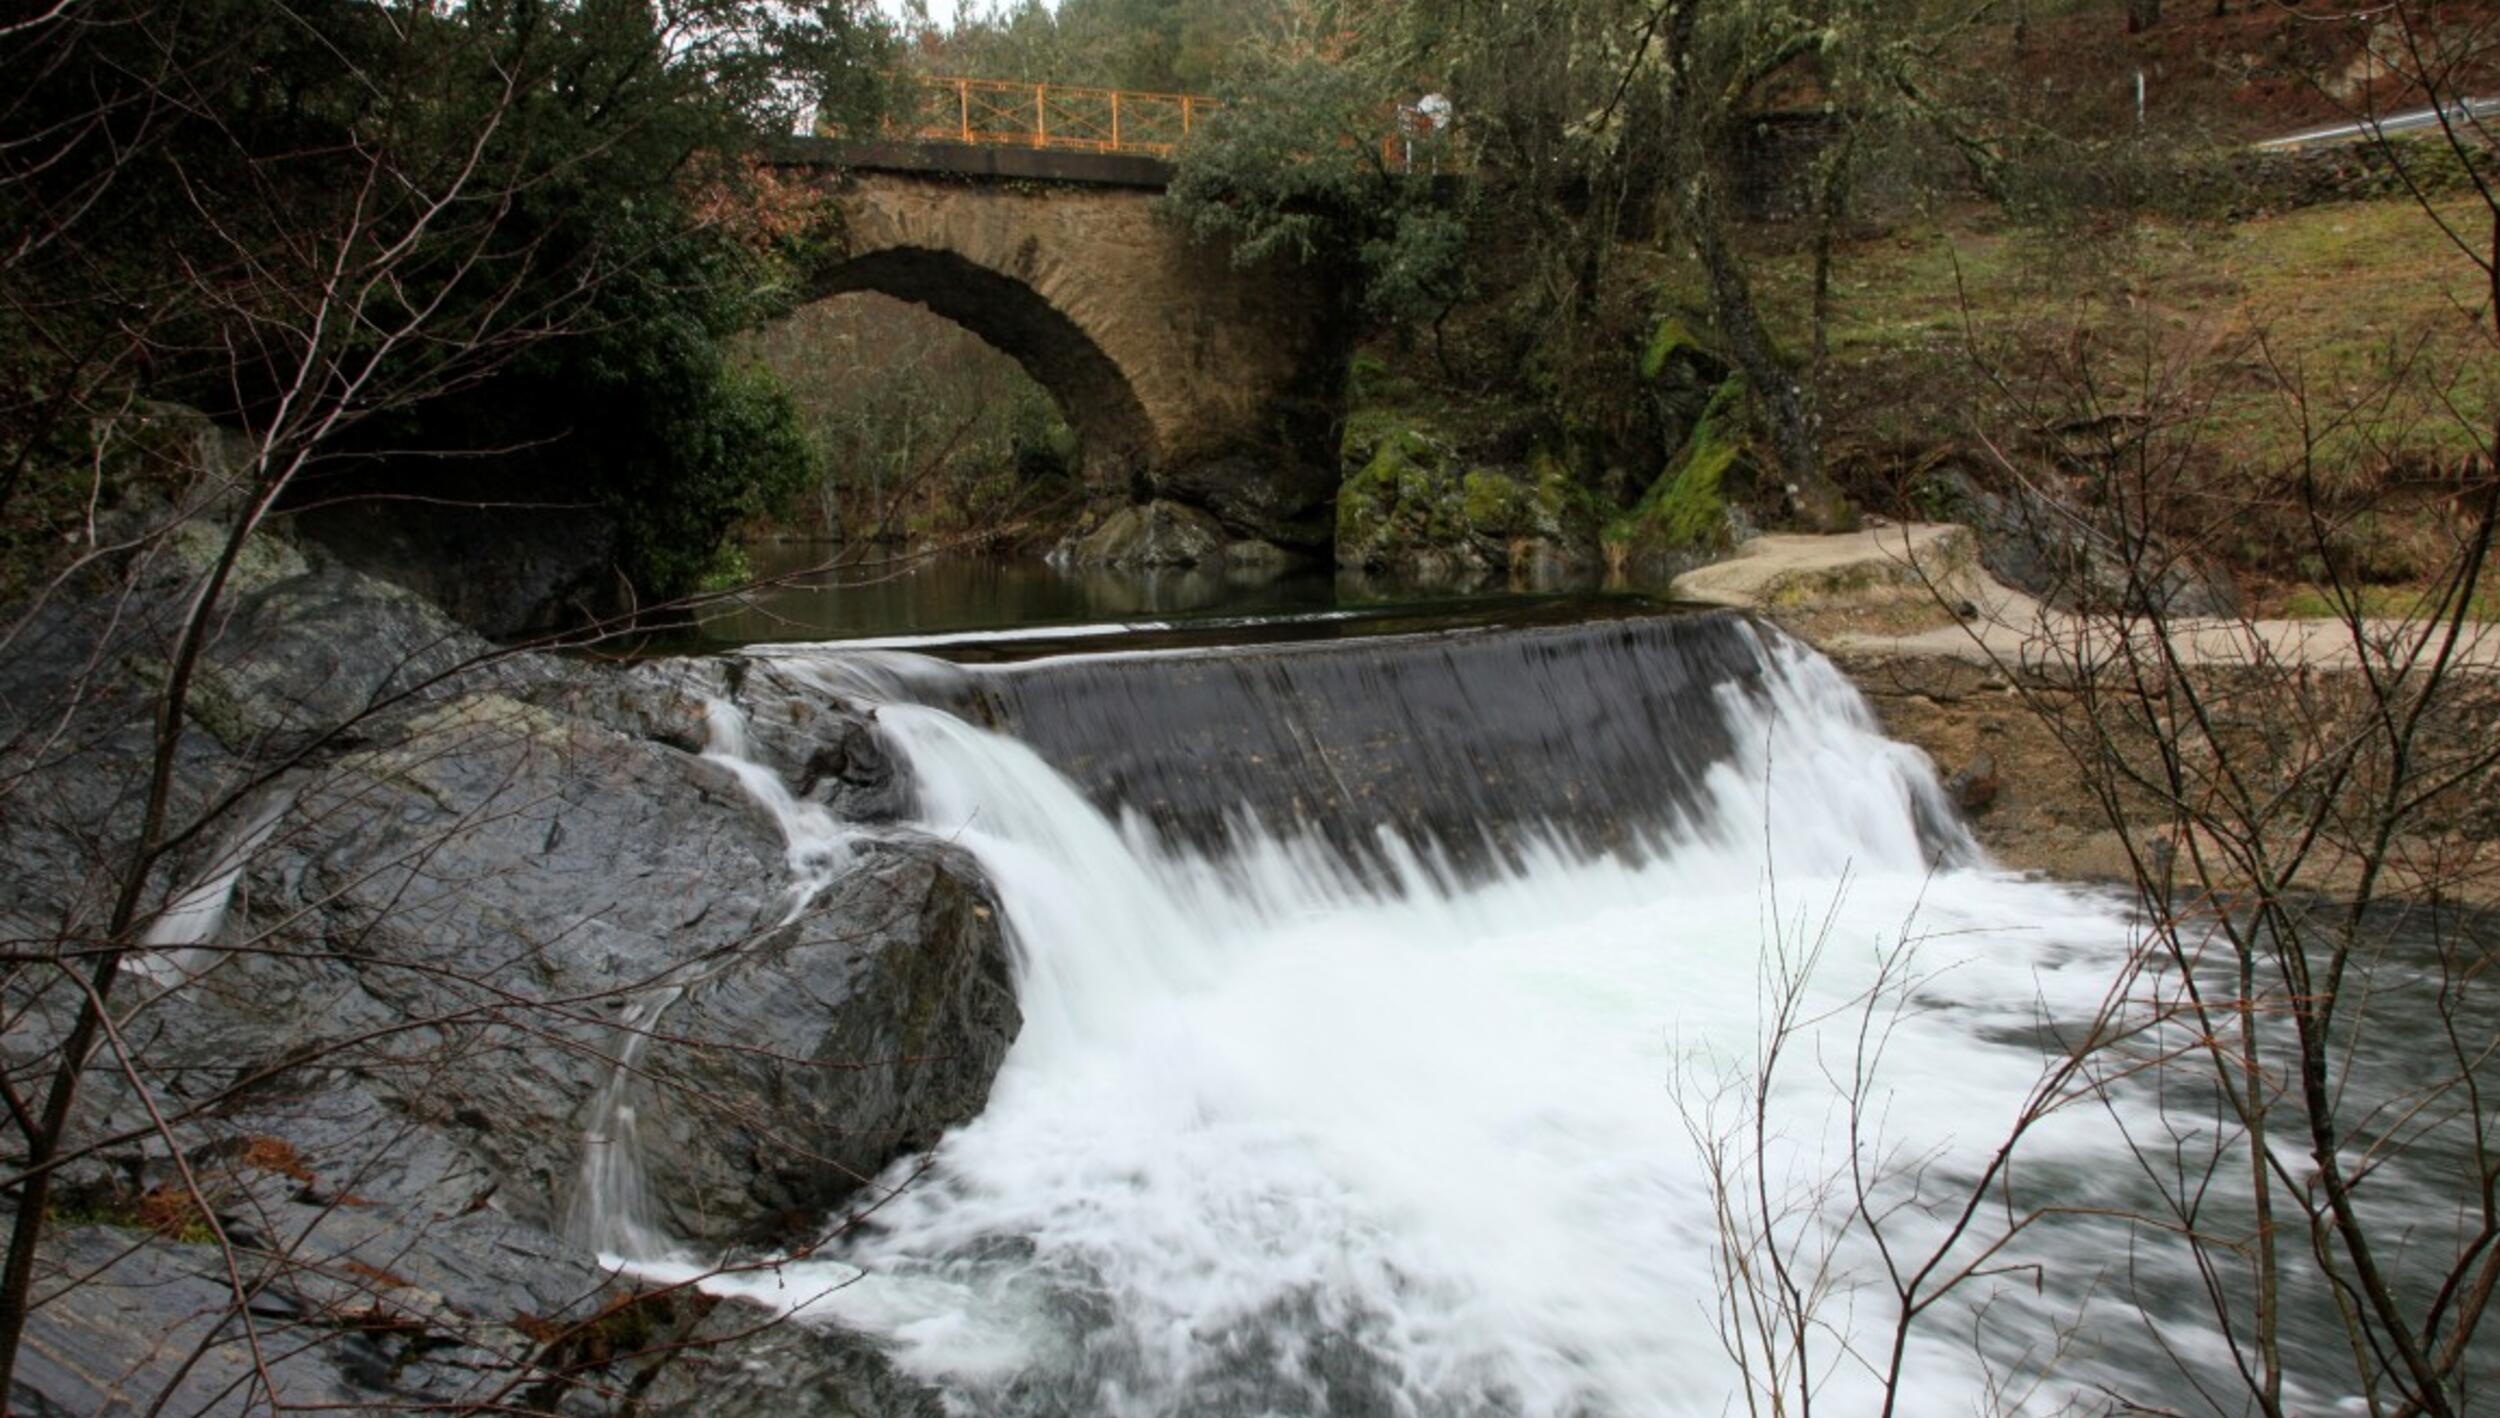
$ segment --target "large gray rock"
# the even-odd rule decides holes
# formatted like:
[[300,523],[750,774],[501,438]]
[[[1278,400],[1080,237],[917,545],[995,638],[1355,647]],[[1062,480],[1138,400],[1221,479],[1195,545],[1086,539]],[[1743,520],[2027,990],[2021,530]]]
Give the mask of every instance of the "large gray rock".
[[2026,484],[1994,490],[1963,469],[1946,467],[1927,473],[1912,490],[1913,500],[1933,519],[1969,526],[1978,540],[1980,562],[1999,580],[2061,609],[2100,608],[2132,601],[2184,617],[2236,614],[2240,598],[2226,571],[2191,556],[2173,553],[2156,539],[2144,543],[2133,554],[2109,528],[2106,516]]
[[928,842],[871,842],[804,919],[766,937],[696,983],[668,1011],[635,1093],[654,1206],[669,1235],[774,1242],[800,1236],[896,1157],[928,1149],[947,1129],[977,1117],[1020,1019],[998,909],[968,855]]
[[765,1313],[748,1306],[728,1303],[715,1309],[694,1335],[701,1346],[661,1371],[640,1397],[641,1412],[651,1418],[885,1418],[943,1418],[947,1411],[935,1392],[899,1375],[876,1346],[854,1335],[805,1323],[765,1324]]
[[1281,446],[1163,468],[1153,478],[1155,496],[1210,511],[1233,534],[1306,552],[1325,552],[1332,533],[1332,501],[1338,477],[1329,459],[1302,456]]
[[[192,1414],[239,1414],[287,1405],[348,1407],[363,1397],[346,1376],[342,1356],[296,1343],[256,1370],[249,1341],[231,1318],[233,1294],[212,1246],[175,1244],[102,1226],[58,1227],[44,1257],[56,1274],[82,1273],[90,1277],[33,1313],[7,1396],[9,1411],[30,1418],[102,1418],[159,1411]],[[160,1411],[150,1408],[162,1396],[171,1398]]]
[[[1018,1021],[1000,918],[968,857],[921,838],[871,842],[795,920],[793,866],[775,825],[719,763],[517,699],[491,693],[453,701],[409,720],[404,740],[346,756],[307,787],[249,869],[239,932],[276,948],[211,971],[179,1004],[201,1012],[178,1031],[202,1069],[267,1067],[272,1058],[343,1049],[392,1111],[450,1134],[503,1182],[510,1212],[553,1228],[573,1200],[602,1093],[639,1028],[654,1037],[632,1092],[644,1195],[669,1235],[697,1245],[783,1233],[811,1221],[888,1162],[975,1115]],[[826,730],[838,743],[859,727],[829,712]]]
[[[45,1265],[85,1277],[36,1311],[20,1354],[8,1408],[31,1418],[132,1418],[153,1411],[208,1415],[263,1414],[280,1405],[364,1412],[406,1407],[463,1412],[537,1412],[612,1418],[745,1414],[826,1418],[939,1418],[945,1411],[935,1392],[899,1374],[874,1341],[687,1289],[639,1286],[604,1274],[550,1239],[490,1218],[404,1233],[364,1219],[363,1209],[270,1205],[266,1195],[225,1218],[231,1234],[245,1235],[255,1214],[307,1228],[284,1261],[241,1239],[231,1257],[215,1245],[100,1224],[65,1226],[46,1245]],[[510,1277],[486,1288],[464,1284],[481,1265]],[[234,1305],[238,1273],[250,1299]]]
[[909,814],[914,801],[908,766],[890,754],[868,716],[833,701],[822,688],[794,676],[768,659],[727,661],[721,694],[732,695],[745,716],[750,752],[775,771],[795,797],[827,806],[841,820],[888,823]]
[[720,765],[504,695],[487,693],[446,702],[404,721],[399,739],[347,754],[296,784],[295,801],[246,870],[230,938],[261,943],[268,952],[226,958],[164,1006],[183,1019],[171,1032],[202,1069],[264,1067],[276,1059],[321,1053],[364,1076],[395,1111],[449,1131],[504,1181],[513,1214],[554,1225],[579,1169],[588,1102],[612,1071],[611,1022],[632,1004],[779,928],[787,870],[780,838]]
[[[122,1040],[146,1063],[159,1129],[110,1054],[87,1075],[75,1135],[102,1144],[60,1170],[44,1284],[89,1275],[41,1313],[11,1404],[27,1412],[139,1412],[171,1385],[174,1411],[233,1412],[256,1403],[240,1315],[289,1358],[270,1371],[287,1399],[339,1404],[499,1402],[547,1412],[621,1413],[652,1381],[711,1305],[639,1297],[601,1270],[574,1221],[587,1140],[627,1056],[650,1219],[696,1247],[805,1230],[870,1175],[976,1113],[1018,1022],[1000,916],[967,856],[889,825],[803,910],[789,844],[734,772],[704,755],[707,703],[739,694],[749,676],[703,662],[609,670],[493,649],[405,591],[273,545],[257,549],[200,670],[203,692],[177,742],[171,821],[179,826],[244,790],[165,858],[150,891],[169,901],[241,864],[221,921],[203,942],[173,939],[116,993]],[[52,755],[14,776],[0,835],[14,867],[0,901],[11,936],[36,940],[105,901],[146,780],[151,690],[197,568],[178,546],[89,602],[50,611],[0,674],[0,745],[44,742]],[[865,717],[764,675],[756,680],[757,748],[797,794],[890,825],[910,795]],[[77,996],[22,971],[9,979],[7,1065],[37,1068],[74,1016]],[[738,1327],[738,1364],[855,1368],[878,1404],[881,1359],[855,1339],[760,1346]],[[234,1242],[249,1298],[238,1304],[209,1222]],[[903,1385],[892,1405],[815,1412],[921,1412],[925,1396]],[[139,665],[71,691],[81,666]],[[629,1049],[632,1010],[653,1041]]]
[[528,674],[546,662],[497,657],[488,643],[454,623],[436,606],[406,589],[343,568],[332,567],[275,580],[248,596],[211,643],[189,701],[190,714],[232,753],[263,760],[297,752],[330,736],[351,742],[368,736],[360,727],[373,717]]
[[591,508],[514,506],[506,496],[480,498],[479,504],[335,497],[293,516],[294,532],[331,560],[389,581],[439,605],[461,624],[501,640],[566,629],[628,608],[619,571],[619,536],[613,519]]
[[1227,538],[1223,527],[1211,514],[1178,502],[1160,500],[1118,508],[1096,526],[1073,539],[1067,549],[1068,559],[1078,565],[1136,569],[1192,567],[1217,561],[1223,556]]

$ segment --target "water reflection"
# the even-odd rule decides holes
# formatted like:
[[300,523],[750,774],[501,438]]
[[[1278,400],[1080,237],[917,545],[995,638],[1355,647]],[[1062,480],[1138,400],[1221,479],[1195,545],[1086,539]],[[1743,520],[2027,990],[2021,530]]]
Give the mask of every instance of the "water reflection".
[[1312,562],[1146,570],[1059,567],[1042,560],[953,554],[882,560],[842,559],[836,547],[796,542],[759,548],[750,555],[759,578],[775,583],[722,603],[703,617],[693,636],[707,646],[839,640],[1137,620],[1292,619],[1352,611],[1368,614],[1442,608],[1477,612],[1568,597],[1576,602],[1601,591],[1593,577],[1497,580],[1487,584],[1393,582]]

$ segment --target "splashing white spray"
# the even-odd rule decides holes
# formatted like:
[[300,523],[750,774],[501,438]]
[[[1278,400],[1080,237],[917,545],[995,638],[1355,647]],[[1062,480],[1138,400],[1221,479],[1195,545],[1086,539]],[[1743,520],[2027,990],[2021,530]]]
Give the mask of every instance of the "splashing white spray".
[[[1394,881],[1354,871],[1315,840],[1251,833],[1221,863],[1172,855],[1135,822],[1113,823],[1025,746],[923,706],[887,704],[879,721],[916,773],[925,827],[969,846],[994,880],[1024,954],[1024,1028],[981,1118],[943,1143],[934,1176],[887,1205],[846,1255],[716,1284],[774,1304],[831,1291],[811,1311],[882,1333],[971,1413],[1719,1414],[1742,1386],[1715,1329],[1712,1184],[1679,1111],[1678,1078],[1756,1057],[1773,880],[1785,918],[1835,909],[1836,932],[1808,1014],[1838,1009],[1873,982],[1881,946],[1911,928],[1933,935],[1926,967],[1948,966],[1889,1044],[1890,1141],[1953,1165],[1990,1146],[2040,1068],[2037,1054],[2007,1042],[2041,1012],[2090,1011],[2126,928],[2106,902],[1977,868],[1935,874],[1919,823],[1950,820],[1924,758],[1881,738],[1857,693],[1817,655],[1773,642],[1760,694],[1724,693],[1741,752],[1709,773],[1699,805],[1641,862],[1533,845],[1491,879],[1459,887],[1390,837]],[[1830,1083],[1802,1067],[1776,1102],[1788,1124],[1769,1163],[1784,1177],[1814,1175],[1847,1154]],[[1913,1355],[1921,1411],[1969,1407],[1987,1378],[1950,1346]],[[1820,1395],[1836,1411],[1858,1411],[1864,1378],[1843,1362]],[[1844,1332],[1889,1318],[1844,1296],[1823,1318]]]

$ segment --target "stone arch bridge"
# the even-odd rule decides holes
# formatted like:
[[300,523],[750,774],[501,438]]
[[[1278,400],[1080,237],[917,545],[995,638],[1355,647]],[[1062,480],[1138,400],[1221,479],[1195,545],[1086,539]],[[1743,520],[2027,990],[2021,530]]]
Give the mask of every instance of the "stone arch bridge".
[[1015,358],[1054,398],[1080,440],[1086,480],[1097,510],[1160,498],[1210,511],[1233,536],[1316,550],[1330,539],[1345,351],[1325,292],[1299,271],[1235,269],[1225,250],[1195,242],[1153,210],[1172,168],[1153,156],[953,144],[791,139],[765,156],[780,179],[818,183],[835,196],[843,228],[838,255],[815,270],[806,299],[871,290],[926,306]]

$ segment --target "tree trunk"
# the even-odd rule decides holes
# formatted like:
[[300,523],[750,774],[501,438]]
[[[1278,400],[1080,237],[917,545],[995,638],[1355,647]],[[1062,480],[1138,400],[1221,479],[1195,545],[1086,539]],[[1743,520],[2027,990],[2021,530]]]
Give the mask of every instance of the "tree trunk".
[[1723,110],[1713,86],[1699,81],[1692,68],[1701,0],[1669,0],[1660,34],[1670,58],[1667,114],[1680,181],[1676,189],[1678,223],[1705,272],[1715,325],[1764,416],[1783,476],[1791,515],[1813,531],[1842,531],[1853,521],[1849,504],[1823,470],[1818,414],[1805,378],[1787,366],[1761,322],[1741,260],[1728,241],[1729,220],[1718,161],[1733,150],[1731,115]]
[[2127,34],[2141,33],[2159,23],[2161,18],[2161,0],[2126,0]]
[[1847,500],[1824,472],[1815,400],[1798,373],[1787,366],[1760,320],[1741,262],[1729,245],[1718,179],[1704,168],[1686,179],[1683,224],[1708,281],[1714,321],[1732,359],[1745,378],[1766,421],[1794,515],[1811,530],[1826,532],[1844,530],[1852,520]]

